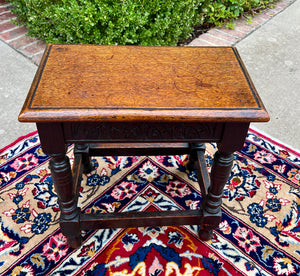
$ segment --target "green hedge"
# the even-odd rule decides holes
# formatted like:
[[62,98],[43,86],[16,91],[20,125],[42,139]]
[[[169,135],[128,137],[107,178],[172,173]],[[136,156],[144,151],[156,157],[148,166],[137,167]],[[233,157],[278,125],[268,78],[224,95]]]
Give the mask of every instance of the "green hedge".
[[[261,10],[267,7],[272,7],[272,4],[279,0],[252,0],[248,1],[240,0],[219,0],[217,1],[205,1],[204,9],[203,14],[205,14],[205,21],[212,24],[219,26],[224,24],[224,23],[231,23],[232,20],[240,17],[241,15],[246,13],[246,15],[250,20],[251,16],[256,12]],[[228,25],[232,26],[231,24]]]
[[28,29],[28,35],[42,39],[49,43],[111,44],[158,45],[176,45],[180,40],[184,40],[189,37],[195,25],[200,25],[204,23],[219,25],[238,17],[243,13],[257,7],[262,7],[274,1],[265,1],[253,0],[249,1],[235,0],[223,1],[189,0],[68,0],[10,0],[13,12],[18,15],[17,23],[25,25]]

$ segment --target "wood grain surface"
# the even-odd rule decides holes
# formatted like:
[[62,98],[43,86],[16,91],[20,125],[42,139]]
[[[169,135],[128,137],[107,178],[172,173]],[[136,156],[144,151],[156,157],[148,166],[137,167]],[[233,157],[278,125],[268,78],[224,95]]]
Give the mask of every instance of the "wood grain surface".
[[55,120],[67,121],[80,120],[84,121],[117,120],[121,121],[144,120],[194,120],[209,121],[213,120],[260,121],[268,121],[268,116],[235,48],[229,47],[152,47],[118,46],[72,45],[48,45],[39,69],[34,80],[24,107],[19,117],[20,121],[36,121],[43,122]]

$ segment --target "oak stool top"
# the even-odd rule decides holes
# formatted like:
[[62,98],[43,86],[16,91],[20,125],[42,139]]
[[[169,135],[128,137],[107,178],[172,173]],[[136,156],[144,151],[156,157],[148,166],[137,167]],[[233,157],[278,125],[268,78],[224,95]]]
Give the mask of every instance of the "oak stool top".
[[23,122],[73,121],[74,119],[82,121],[140,121],[144,120],[165,121],[210,121],[214,120],[251,122],[256,121],[267,121],[269,117],[252,83],[235,47],[153,47],[119,46],[69,45],[50,45],[47,48],[19,118]]

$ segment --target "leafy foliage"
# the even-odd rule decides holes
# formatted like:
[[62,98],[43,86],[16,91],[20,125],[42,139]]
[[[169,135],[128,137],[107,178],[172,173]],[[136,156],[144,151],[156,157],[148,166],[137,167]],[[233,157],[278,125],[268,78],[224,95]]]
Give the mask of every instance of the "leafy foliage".
[[219,0],[215,1],[205,1],[202,7],[202,11],[205,17],[205,22],[213,24],[219,26],[227,23],[230,28],[233,19],[239,18],[242,14],[247,13],[253,14],[255,11],[263,9],[267,7],[272,7],[272,3],[277,2],[276,0],[272,0],[268,1],[264,0],[252,0],[248,1],[242,0]]
[[205,23],[220,25],[240,16],[244,12],[254,8],[263,7],[273,1],[252,0],[248,1],[238,0],[220,0],[216,1],[198,0],[126,0],[58,0],[9,0],[13,6],[13,12],[18,15],[17,23],[26,25],[28,29],[28,35],[42,39],[52,43],[110,44],[157,45],[174,45],[190,36],[194,26]]

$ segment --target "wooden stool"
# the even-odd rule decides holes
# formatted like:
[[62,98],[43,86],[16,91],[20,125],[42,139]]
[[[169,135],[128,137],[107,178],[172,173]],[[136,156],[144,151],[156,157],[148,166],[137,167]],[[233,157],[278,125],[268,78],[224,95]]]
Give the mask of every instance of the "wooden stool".
[[[230,174],[233,161],[233,152],[242,148],[250,122],[268,121],[269,117],[257,93],[235,48],[229,47],[149,47],[123,46],[60,45],[48,45],[19,118],[20,122],[36,122],[43,151],[51,156],[51,171],[61,210],[60,226],[71,247],[81,246],[81,230],[104,228],[119,228],[146,226],[179,225],[202,225],[199,235],[202,240],[208,240],[213,229],[218,227],[221,217],[221,207],[223,189]],[[148,212],[109,213],[96,215],[82,214],[77,205],[81,175],[91,170],[90,156],[123,155],[169,155],[190,153],[189,169],[197,169],[203,201],[201,209],[195,210]],[[215,154],[210,177],[208,174],[204,154],[206,142],[216,142],[219,150]],[[72,172],[66,152],[67,143],[75,143],[75,163]]]

